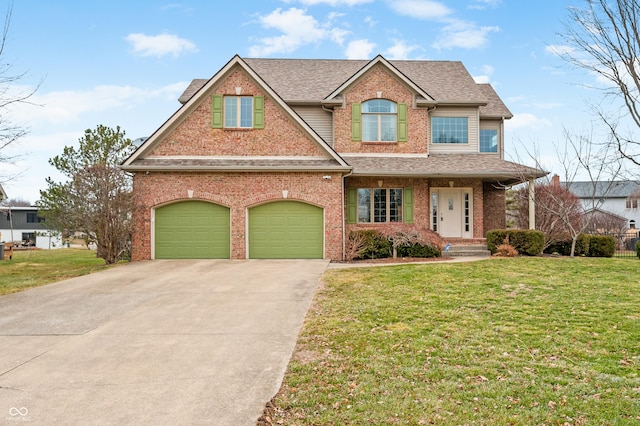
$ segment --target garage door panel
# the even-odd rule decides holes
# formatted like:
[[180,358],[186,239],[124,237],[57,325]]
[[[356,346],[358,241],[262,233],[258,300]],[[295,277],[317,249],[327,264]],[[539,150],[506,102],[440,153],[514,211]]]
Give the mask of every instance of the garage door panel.
[[323,210],[318,207],[295,201],[279,201],[252,208],[249,212],[249,258],[323,258],[324,239]]
[[162,207],[156,210],[155,219],[155,255],[156,259],[183,258],[230,258],[230,211],[226,207],[202,201],[185,201]]

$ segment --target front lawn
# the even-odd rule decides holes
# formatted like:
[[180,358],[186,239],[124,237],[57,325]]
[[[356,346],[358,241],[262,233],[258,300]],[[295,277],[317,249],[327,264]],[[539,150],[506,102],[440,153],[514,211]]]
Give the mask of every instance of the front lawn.
[[14,251],[13,260],[0,260],[0,295],[11,293],[65,279],[87,274],[107,268],[103,259],[97,258],[95,250],[79,249],[57,249],[53,250],[40,250]]
[[308,315],[282,387],[275,399],[270,414],[272,424],[321,425],[435,424],[440,425],[606,425],[640,424],[640,261],[631,259],[602,259],[496,258],[467,264],[431,264],[328,271],[324,278],[326,285],[319,293]]

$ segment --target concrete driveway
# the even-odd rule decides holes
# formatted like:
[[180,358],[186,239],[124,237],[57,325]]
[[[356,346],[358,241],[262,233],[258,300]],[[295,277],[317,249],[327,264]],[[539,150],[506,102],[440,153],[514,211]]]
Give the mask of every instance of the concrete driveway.
[[155,261],[135,263],[11,295],[0,297],[0,424],[122,424],[183,424],[254,425],[264,405],[278,390],[301,326],[327,261],[277,260],[252,261],[204,260],[200,261]]

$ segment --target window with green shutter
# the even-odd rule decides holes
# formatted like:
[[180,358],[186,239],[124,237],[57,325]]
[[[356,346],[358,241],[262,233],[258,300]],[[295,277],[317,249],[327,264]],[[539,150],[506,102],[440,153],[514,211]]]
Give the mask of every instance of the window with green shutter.
[[347,223],[352,224],[357,223],[358,203],[357,205],[357,188],[347,188]]
[[253,99],[253,128],[258,129],[264,129],[264,96],[255,96]]
[[352,114],[351,118],[352,122],[352,141],[361,141],[362,139],[361,111],[361,103],[352,103]]
[[413,187],[405,187],[403,193],[404,191],[404,222],[410,224],[414,222],[414,206]]
[[223,95],[212,95],[212,128],[223,128]]
[[398,112],[397,121],[398,121],[397,128],[397,138],[399,142],[406,142],[408,135],[407,112],[407,103],[398,103],[397,108]]
[[265,124],[264,96],[234,96],[212,95],[212,128],[240,128],[245,129],[250,128],[259,129],[263,129]]

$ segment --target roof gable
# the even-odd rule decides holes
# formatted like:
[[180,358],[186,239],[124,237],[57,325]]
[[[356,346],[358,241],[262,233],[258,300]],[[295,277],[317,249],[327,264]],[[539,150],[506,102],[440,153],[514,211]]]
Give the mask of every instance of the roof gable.
[[378,55],[339,86],[322,100],[326,102],[330,102],[345,91],[350,86],[365,75],[374,67],[379,64],[384,67],[413,90],[417,94],[430,103],[435,104],[434,99],[422,89],[380,55]]
[[206,97],[210,91],[226,78],[236,67],[240,67],[272,101],[278,105],[298,128],[307,136],[309,140],[316,144],[324,155],[342,167],[349,167],[346,163],[310,126],[295,113],[273,89],[238,56],[236,55],[219,71],[210,79],[198,88],[192,84],[189,89],[194,92],[184,104],[129,157],[122,165],[123,169],[133,170],[137,168],[135,164],[143,165],[140,161],[153,152],[164,139],[168,135],[173,131],[197,109],[199,105],[207,101]]

